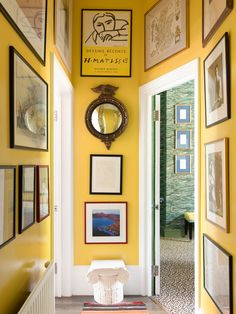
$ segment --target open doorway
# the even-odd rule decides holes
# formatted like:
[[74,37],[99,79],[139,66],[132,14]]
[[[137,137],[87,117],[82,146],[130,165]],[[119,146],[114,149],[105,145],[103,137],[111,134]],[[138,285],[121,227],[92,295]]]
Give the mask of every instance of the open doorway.
[[73,260],[73,88],[70,81],[56,57],[52,55],[53,74],[52,77],[54,112],[54,150],[53,154],[54,166],[54,237],[54,257],[56,273],[55,274],[55,295],[58,297],[72,295],[72,282]]
[[194,166],[195,162],[194,147],[195,138],[194,125],[195,114],[194,105],[194,81],[192,80],[167,90],[153,97],[153,112],[155,113],[152,125],[153,127],[152,137],[153,153],[152,159],[153,189],[153,196],[155,227],[153,240],[154,244],[153,256],[159,256],[160,274],[157,274],[153,279],[154,290],[153,288],[154,300],[158,301],[169,311],[174,314],[194,314],[194,240],[193,231],[194,227],[195,195],[195,175]]
[[[157,232],[156,226],[160,220],[160,193],[154,204],[153,200],[152,167],[152,117],[153,97],[183,84],[192,81],[194,88],[194,131],[196,135],[193,142],[195,159],[192,165],[195,170],[194,183],[194,194],[195,224],[194,257],[194,275],[195,279],[194,286],[195,311],[198,312],[198,279],[199,267],[198,258],[199,254],[198,249],[198,194],[198,140],[198,60],[194,60],[185,65],[170,72],[144,85],[140,89],[140,227],[140,265],[142,281],[142,293],[151,296],[156,288],[153,283],[155,282],[157,287],[160,282],[161,266],[160,232]],[[185,160],[181,165],[185,164],[185,168],[189,161]],[[153,248],[155,246],[155,255]]]

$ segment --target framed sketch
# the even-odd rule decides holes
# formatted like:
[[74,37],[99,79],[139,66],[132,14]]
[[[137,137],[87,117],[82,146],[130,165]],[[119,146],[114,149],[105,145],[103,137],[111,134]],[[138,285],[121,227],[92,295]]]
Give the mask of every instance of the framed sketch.
[[175,136],[176,140],[175,147],[177,149],[190,149],[191,137],[191,130],[176,130],[175,132]]
[[221,314],[233,314],[233,297],[232,266],[232,256],[225,250],[205,234],[203,234],[203,259],[204,283],[204,287],[210,297],[215,304]]
[[191,172],[191,156],[189,155],[176,155],[175,158],[175,173],[178,174],[190,174]]
[[90,194],[122,194],[122,169],[123,155],[90,155]]
[[145,14],[144,28],[145,40],[145,70],[147,70],[166,59],[170,57],[184,49],[187,48],[187,0],[160,0],[147,12]]
[[24,166],[19,166],[19,233],[21,233],[27,229],[35,223],[35,166],[29,165],[22,165]]
[[175,105],[175,122],[176,124],[185,123],[190,123],[191,121],[191,106],[189,105],[182,104],[179,104]]
[[203,10],[202,19],[202,31],[203,29],[202,38],[203,46],[205,46],[212,37],[217,30],[232,10],[233,8],[233,0],[202,0],[202,6]]
[[100,202],[102,203],[94,202],[85,202],[85,243],[89,244],[96,243],[96,244],[109,243],[115,244],[116,243],[127,243],[127,202]]
[[224,35],[210,53],[204,61],[205,87],[205,123],[207,127],[217,124],[230,118],[230,79],[229,50],[229,44],[228,33],[225,33]]
[[41,222],[44,219],[48,217],[50,213],[49,196],[49,167],[45,165],[39,165],[41,166],[37,166],[37,211],[36,209],[37,217],[37,222]]
[[16,166],[0,166],[0,248],[8,243],[15,238],[15,199],[16,177]]
[[34,70],[13,47],[10,47],[10,147],[13,148],[40,150],[48,150],[48,85]]
[[46,37],[47,15],[47,0],[30,0],[32,1],[24,0],[0,0],[0,9],[8,20],[24,41],[33,52],[40,61],[45,65],[46,57]]
[[55,0],[55,43],[58,51],[61,57],[69,72],[71,72],[72,60],[72,0]]
[[229,232],[228,211],[228,182],[229,178],[228,169],[228,138],[224,138],[216,141],[205,144],[205,155],[206,177],[206,219],[220,227],[226,232]]
[[130,10],[91,9],[82,9],[81,14],[82,23],[81,48],[81,76],[85,76],[122,77],[131,77],[131,54],[132,32],[132,11]]

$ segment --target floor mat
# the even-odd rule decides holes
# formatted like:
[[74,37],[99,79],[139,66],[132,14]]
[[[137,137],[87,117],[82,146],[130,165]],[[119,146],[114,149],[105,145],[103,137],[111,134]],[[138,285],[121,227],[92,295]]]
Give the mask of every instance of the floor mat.
[[153,297],[157,301],[172,314],[193,314],[195,310],[194,305],[194,241],[188,242],[178,241],[174,241],[167,239],[161,239],[161,295]]

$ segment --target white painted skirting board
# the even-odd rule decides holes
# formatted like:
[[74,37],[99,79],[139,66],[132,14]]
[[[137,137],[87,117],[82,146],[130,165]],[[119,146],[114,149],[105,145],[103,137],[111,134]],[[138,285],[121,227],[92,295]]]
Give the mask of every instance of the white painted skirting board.
[[[93,295],[92,285],[87,282],[87,279],[86,275],[89,268],[89,266],[74,266],[73,270],[72,281],[72,294],[75,295]],[[140,272],[141,274],[140,267],[138,266],[126,266],[129,272],[129,278],[128,282],[124,285],[124,294],[127,295],[141,295],[141,279]]]

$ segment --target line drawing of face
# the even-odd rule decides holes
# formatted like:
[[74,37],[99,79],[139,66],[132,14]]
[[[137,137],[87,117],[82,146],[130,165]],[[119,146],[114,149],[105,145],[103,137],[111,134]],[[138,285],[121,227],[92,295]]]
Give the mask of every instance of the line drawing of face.
[[115,16],[112,14],[107,12],[103,14],[99,13],[94,16],[93,22],[94,28],[98,34],[99,34],[104,31],[114,30],[115,28]]

